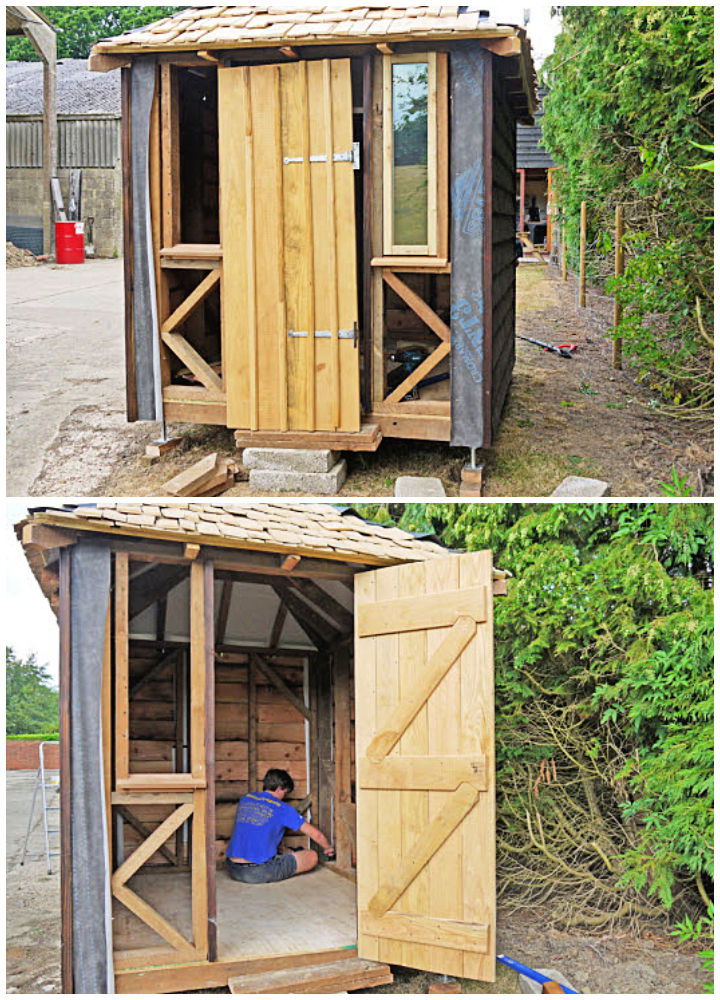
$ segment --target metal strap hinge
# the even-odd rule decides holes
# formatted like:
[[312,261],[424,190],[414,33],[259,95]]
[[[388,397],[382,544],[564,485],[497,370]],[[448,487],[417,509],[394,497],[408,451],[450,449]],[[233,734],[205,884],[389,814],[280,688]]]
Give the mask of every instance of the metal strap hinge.
[[[354,142],[352,150],[333,154],[333,162],[352,162],[355,169],[359,169],[359,142]],[[310,163],[327,163],[327,155],[323,154],[315,154],[308,157]],[[296,157],[287,156],[283,158],[283,164],[287,165],[295,163],[303,163],[304,159],[302,156]]]
[[[355,328],[351,329],[340,329],[338,332],[338,339],[354,339],[356,335]],[[317,339],[327,339],[331,338],[332,334],[331,330],[315,330],[313,336]],[[288,336],[291,338],[308,338],[308,331],[302,331],[288,330]]]

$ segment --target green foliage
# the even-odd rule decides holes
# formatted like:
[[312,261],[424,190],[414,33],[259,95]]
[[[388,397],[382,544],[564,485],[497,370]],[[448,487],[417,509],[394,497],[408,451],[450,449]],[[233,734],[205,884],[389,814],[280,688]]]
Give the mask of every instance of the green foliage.
[[57,732],[33,733],[6,735],[6,740],[23,741],[36,741],[40,742],[45,741],[59,741],[59,733]]
[[[708,906],[708,913],[695,922],[688,915],[670,932],[681,941],[692,941],[713,940],[714,912],[714,906],[711,902]],[[710,975],[710,982],[704,983],[704,991],[708,993],[715,993],[713,980],[714,964],[714,952],[713,947],[700,952],[699,956],[702,960],[702,967]]]
[[[713,512],[711,504],[546,503],[440,504],[359,505],[362,516],[390,517],[404,529],[436,532],[447,545],[460,549],[492,549],[494,564],[513,573],[507,596],[495,601],[497,767],[498,771],[500,885],[528,891],[524,875],[531,869],[537,874],[532,899],[548,886],[554,902],[561,889],[558,880],[566,864],[568,893],[576,881],[584,902],[572,901],[594,924],[626,905],[636,915],[696,904],[713,874],[713,613],[712,590]],[[556,761],[557,777],[537,794],[528,792],[545,759]],[[546,840],[534,835],[531,825],[542,826]],[[586,888],[595,886],[590,907]],[[555,847],[547,847],[555,830]]]
[[52,686],[52,680],[45,667],[37,663],[34,653],[25,662],[18,658],[10,647],[6,647],[6,732],[9,736],[35,732],[42,733],[57,733],[59,721],[58,693]]
[[[77,6],[41,6],[37,8],[58,30],[57,36],[58,58],[87,58],[95,41],[114,36],[126,31],[141,27],[184,9],[179,6]],[[39,57],[31,42],[22,36],[6,38],[6,60],[37,61]]]
[[[580,202],[588,201],[589,277],[604,281],[623,306],[623,319],[613,335],[624,338],[624,351],[636,362],[639,372],[672,405],[697,416],[710,408],[712,396],[712,349],[701,328],[712,329],[712,217],[713,185],[708,162],[697,162],[696,148],[706,151],[713,134],[713,9],[709,7],[560,7],[563,25],[553,54],[543,67],[549,89],[543,122],[544,142],[562,169],[556,174],[558,198],[564,220],[570,262],[578,260]],[[615,204],[624,204],[626,225],[624,277],[613,280],[613,216]],[[701,323],[693,320],[696,299],[701,303]]]

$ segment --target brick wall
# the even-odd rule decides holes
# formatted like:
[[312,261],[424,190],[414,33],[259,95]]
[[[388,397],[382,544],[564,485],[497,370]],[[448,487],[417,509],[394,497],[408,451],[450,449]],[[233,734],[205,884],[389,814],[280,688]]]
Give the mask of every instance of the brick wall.
[[[36,770],[39,766],[39,749],[40,741],[22,740],[6,740],[6,770]],[[44,756],[46,769],[59,770],[59,746],[46,746]]]
[[[119,162],[115,168],[83,168],[82,187],[82,219],[94,218],[93,226],[95,253],[97,257],[109,257],[120,256],[122,252],[122,173]],[[42,226],[42,170],[37,168],[7,168],[6,173],[6,210],[8,223],[28,225],[28,221],[34,217],[37,221],[37,225]],[[59,172],[60,186],[66,200],[69,189],[69,169],[61,170]]]

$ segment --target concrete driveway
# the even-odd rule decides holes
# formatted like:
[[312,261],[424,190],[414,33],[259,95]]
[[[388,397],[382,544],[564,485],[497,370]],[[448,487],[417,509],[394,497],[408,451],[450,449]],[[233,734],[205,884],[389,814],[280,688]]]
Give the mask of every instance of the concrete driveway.
[[62,424],[80,407],[86,416],[97,412],[98,423],[124,425],[124,336],[123,332],[122,259],[112,260],[91,260],[81,265],[66,266],[48,265],[7,270],[7,496],[20,497],[33,494],[33,484],[43,468],[50,445]]

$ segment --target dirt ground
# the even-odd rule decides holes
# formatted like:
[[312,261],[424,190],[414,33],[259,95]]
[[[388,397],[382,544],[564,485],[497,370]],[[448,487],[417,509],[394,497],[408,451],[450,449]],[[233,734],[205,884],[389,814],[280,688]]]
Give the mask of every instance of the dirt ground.
[[[8,271],[8,480],[11,496],[161,496],[163,483],[211,451],[238,458],[231,432],[223,428],[171,425],[169,433],[183,435],[183,444],[151,467],[142,463],[143,447],[157,435],[156,424],[127,425],[123,419],[121,261],[94,261],[77,268],[44,268]],[[525,262],[518,269],[518,333],[557,344],[570,341],[579,347],[570,361],[519,340],[512,388],[495,447],[486,456],[486,497],[547,496],[566,475],[586,475],[610,482],[613,496],[660,496],[674,469],[687,478],[690,495],[712,494],[707,478],[712,466],[712,426],[684,422],[659,413],[651,393],[637,384],[631,368],[618,372],[611,368],[611,344],[590,314],[575,305],[573,287],[562,282],[556,269]],[[359,497],[392,496],[397,475],[439,476],[450,496],[458,495],[460,473],[468,451],[434,443],[385,440],[376,454],[349,454],[349,475],[340,495]],[[58,284],[57,295],[31,297],[39,282]],[[62,363],[52,364],[57,330],[65,347]],[[246,481],[239,481],[225,496],[252,496]],[[73,281],[79,286],[95,278],[92,291],[73,297]]]
[[[511,914],[501,906],[498,912],[498,950],[536,968],[552,968],[563,974],[579,991],[598,993],[656,994],[701,994],[704,975],[691,947],[678,945],[661,927],[648,929],[641,938],[628,934],[590,935],[580,932],[568,933],[552,929],[543,914]],[[42,854],[42,831],[39,821],[34,828],[30,845],[31,858],[22,868],[19,863],[34,781],[34,772],[17,771],[6,774],[7,805],[6,918],[7,952],[6,984],[8,993],[60,993],[60,950],[59,875],[48,875]],[[519,994],[518,975],[498,963],[496,984],[462,981],[463,993]],[[396,993],[426,993],[433,976],[411,970],[395,969],[395,984],[363,992]]]

